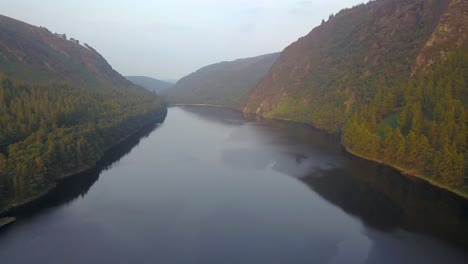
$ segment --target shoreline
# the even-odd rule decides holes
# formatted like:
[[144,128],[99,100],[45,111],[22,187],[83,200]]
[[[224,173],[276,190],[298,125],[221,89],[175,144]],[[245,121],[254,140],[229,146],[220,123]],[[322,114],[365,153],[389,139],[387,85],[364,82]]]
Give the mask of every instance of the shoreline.
[[[39,201],[56,188],[60,182],[68,178],[80,175],[96,168],[102,160],[104,160],[109,155],[108,151],[115,147],[119,146],[133,136],[156,124],[161,123],[158,121],[154,121],[143,126],[131,134],[123,138],[107,149],[102,157],[101,157],[91,166],[70,172],[57,177],[57,181],[52,184],[34,196],[29,198],[22,202],[12,204],[0,210],[0,217],[9,217],[10,213]],[[432,186],[443,190],[455,195],[460,198],[468,200],[468,193],[446,187],[417,173],[412,173],[408,170],[392,164],[388,164],[383,161],[361,155],[351,150],[340,142],[340,144],[346,152],[356,157],[389,167],[396,170],[402,175],[408,177],[413,177],[416,179],[424,181]],[[289,122],[308,126],[314,129],[319,130],[329,135],[338,135],[338,133],[332,133],[316,127],[311,124],[293,120],[277,118],[267,118],[260,115],[245,113],[240,110],[230,106],[207,104],[167,104],[168,107],[184,106],[205,107],[224,108],[231,109],[235,111],[255,117],[260,117],[261,119],[281,121],[282,122]]]
[[[346,152],[356,157],[386,166],[393,169],[397,171],[402,175],[409,177],[413,177],[417,179],[421,180],[433,186],[451,193],[459,197],[468,201],[468,193],[465,193],[459,190],[449,188],[438,183],[422,175],[417,173],[413,173],[408,170],[393,164],[389,164],[377,159],[367,157],[357,153],[351,150],[346,146],[340,142],[340,146],[342,146]],[[297,121],[285,119],[269,118],[275,120],[277,120],[301,124],[305,124],[330,135],[340,135],[340,133],[333,133],[304,122]],[[261,117],[264,118],[266,117]]]
[[[240,111],[237,109],[231,106],[220,105],[212,104],[185,104],[177,103],[175,104],[170,104],[166,105],[169,107],[182,106],[193,106],[204,107],[202,106],[210,107],[227,108],[234,110]],[[241,110],[240,112],[242,112]]]
[[103,160],[105,160],[109,155],[108,151],[124,143],[132,137],[142,132],[151,127],[161,123],[160,121],[152,121],[139,129],[117,141],[117,142],[105,150],[103,155],[92,165],[79,169],[57,176],[57,180],[52,184],[37,194],[23,201],[18,203],[14,203],[0,210],[0,218],[13,216],[11,213],[17,210],[21,210],[23,207],[27,207],[34,204],[34,203],[39,202],[54,190],[55,190],[60,183],[61,182],[69,178],[81,175],[91,171],[97,168]]
[[449,188],[429,179],[426,177],[420,174],[416,173],[412,173],[406,169],[400,167],[396,165],[386,163],[380,160],[363,156],[351,150],[347,147],[342,144],[340,144],[344,149],[345,151],[354,156],[359,158],[383,165],[396,170],[397,171],[402,175],[406,176],[407,177],[413,177],[419,180],[421,180],[433,186],[451,193],[463,199],[464,199],[468,200],[468,193],[465,193],[458,190],[452,189]]
[[5,218],[0,218],[0,228],[5,227],[10,224],[14,222],[17,219],[13,217],[3,217]]
[[[404,176],[411,177],[421,180],[437,188],[444,190],[453,194],[463,199],[468,200],[468,193],[463,192],[459,190],[449,188],[429,179],[422,175],[417,173],[413,173],[408,170],[392,164],[388,164],[380,160],[363,156],[351,150],[340,142],[340,145],[344,148],[346,152],[356,157],[383,165],[388,167],[394,169]],[[252,113],[246,113],[241,110],[229,106],[206,104],[173,104],[169,106],[202,106],[215,107],[228,108],[239,112],[245,115],[249,115],[255,117],[259,117],[263,119],[271,120],[275,120],[284,122],[288,122],[310,126],[311,128],[319,130],[329,135],[339,135],[339,133],[334,133],[317,127],[311,124],[304,122],[289,119],[281,118],[269,118],[259,115]]]

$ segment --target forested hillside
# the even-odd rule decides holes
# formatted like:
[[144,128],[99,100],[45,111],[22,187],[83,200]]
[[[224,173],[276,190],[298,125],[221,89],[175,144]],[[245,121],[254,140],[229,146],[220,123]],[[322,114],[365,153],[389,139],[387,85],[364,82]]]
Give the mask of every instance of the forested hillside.
[[468,73],[468,39],[467,35],[468,17],[468,2],[457,0],[412,1],[408,0],[378,0],[340,11],[306,35],[285,49],[270,71],[252,91],[244,109],[245,113],[254,113],[268,117],[302,121],[332,132],[341,132],[343,145],[353,153],[371,159],[378,160],[427,179],[436,184],[463,191],[468,161],[467,145]]
[[145,76],[125,76],[125,78],[133,83],[142,87],[150,91],[153,91],[158,93],[173,86],[175,84]]
[[194,104],[207,104],[228,106],[238,108],[244,103],[250,91],[256,84],[268,71],[273,63],[278,57],[280,53],[275,53],[249,58],[234,60],[236,61],[222,62],[204,67],[178,81],[174,86],[161,93],[167,99],[169,103]]
[[37,197],[53,187],[59,179],[91,167],[102,157],[105,151],[137,131],[148,125],[163,121],[166,115],[166,107],[156,95],[129,82],[119,74],[93,49],[88,46],[82,46],[75,40],[68,40],[65,36],[54,34],[43,28],[39,28],[10,18],[0,16],[0,212],[16,205],[24,203]]
[[357,108],[343,128],[342,140],[344,145],[350,150],[368,158],[375,159],[397,166],[412,174],[423,175],[436,182],[451,187],[462,187],[466,173],[467,151],[467,126],[468,90],[466,86],[468,71],[468,50],[464,50],[451,55],[448,60],[434,67],[427,76],[409,80],[407,85],[379,88],[372,101]]

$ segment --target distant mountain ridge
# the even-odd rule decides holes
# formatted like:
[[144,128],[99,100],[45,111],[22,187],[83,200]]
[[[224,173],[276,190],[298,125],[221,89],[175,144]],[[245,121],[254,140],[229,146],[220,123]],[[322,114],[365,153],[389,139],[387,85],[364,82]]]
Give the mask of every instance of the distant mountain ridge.
[[274,53],[254,57],[222,62],[206,66],[182,78],[170,89],[161,94],[171,103],[192,104],[204,104],[221,105],[239,108],[241,107],[250,91],[263,76],[267,73],[271,66],[278,57],[280,53]]
[[160,80],[153,78],[145,76],[125,76],[125,78],[133,83],[142,87],[150,91],[160,92],[161,91],[169,88],[173,86],[175,84],[169,82]]
[[161,79],[161,81],[167,82],[173,84],[174,84],[179,80],[177,79]]

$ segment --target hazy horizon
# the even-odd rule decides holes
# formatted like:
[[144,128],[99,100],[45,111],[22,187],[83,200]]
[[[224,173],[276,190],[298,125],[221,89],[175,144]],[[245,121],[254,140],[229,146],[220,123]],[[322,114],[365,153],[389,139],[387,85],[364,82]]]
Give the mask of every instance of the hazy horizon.
[[73,37],[92,46],[99,51],[118,72],[125,76],[132,75],[147,76],[160,79],[178,79],[202,67],[210,64],[282,51],[285,47],[308,33],[331,14],[360,3],[364,0],[296,1],[278,0],[272,1],[263,0],[253,1],[242,0],[232,1],[215,1],[211,0],[191,1],[177,0],[169,2],[151,1],[110,0],[98,1],[86,0],[75,2],[53,0],[35,1],[20,0],[12,1],[0,0],[2,7],[2,14],[37,26],[43,26],[56,33],[65,33],[69,38]]

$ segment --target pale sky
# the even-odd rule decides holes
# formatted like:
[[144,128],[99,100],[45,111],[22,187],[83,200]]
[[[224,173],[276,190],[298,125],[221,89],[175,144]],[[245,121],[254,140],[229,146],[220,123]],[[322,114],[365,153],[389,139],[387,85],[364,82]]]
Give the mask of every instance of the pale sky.
[[209,64],[281,51],[288,45],[309,32],[323,20],[342,9],[367,1],[363,0],[225,0],[169,0],[165,1],[131,0],[0,0],[0,14],[5,15],[38,26],[44,26],[55,33],[66,33],[68,37],[79,39],[81,43],[87,43],[100,52],[115,69],[124,75],[144,75],[160,79],[178,79],[200,68]]

